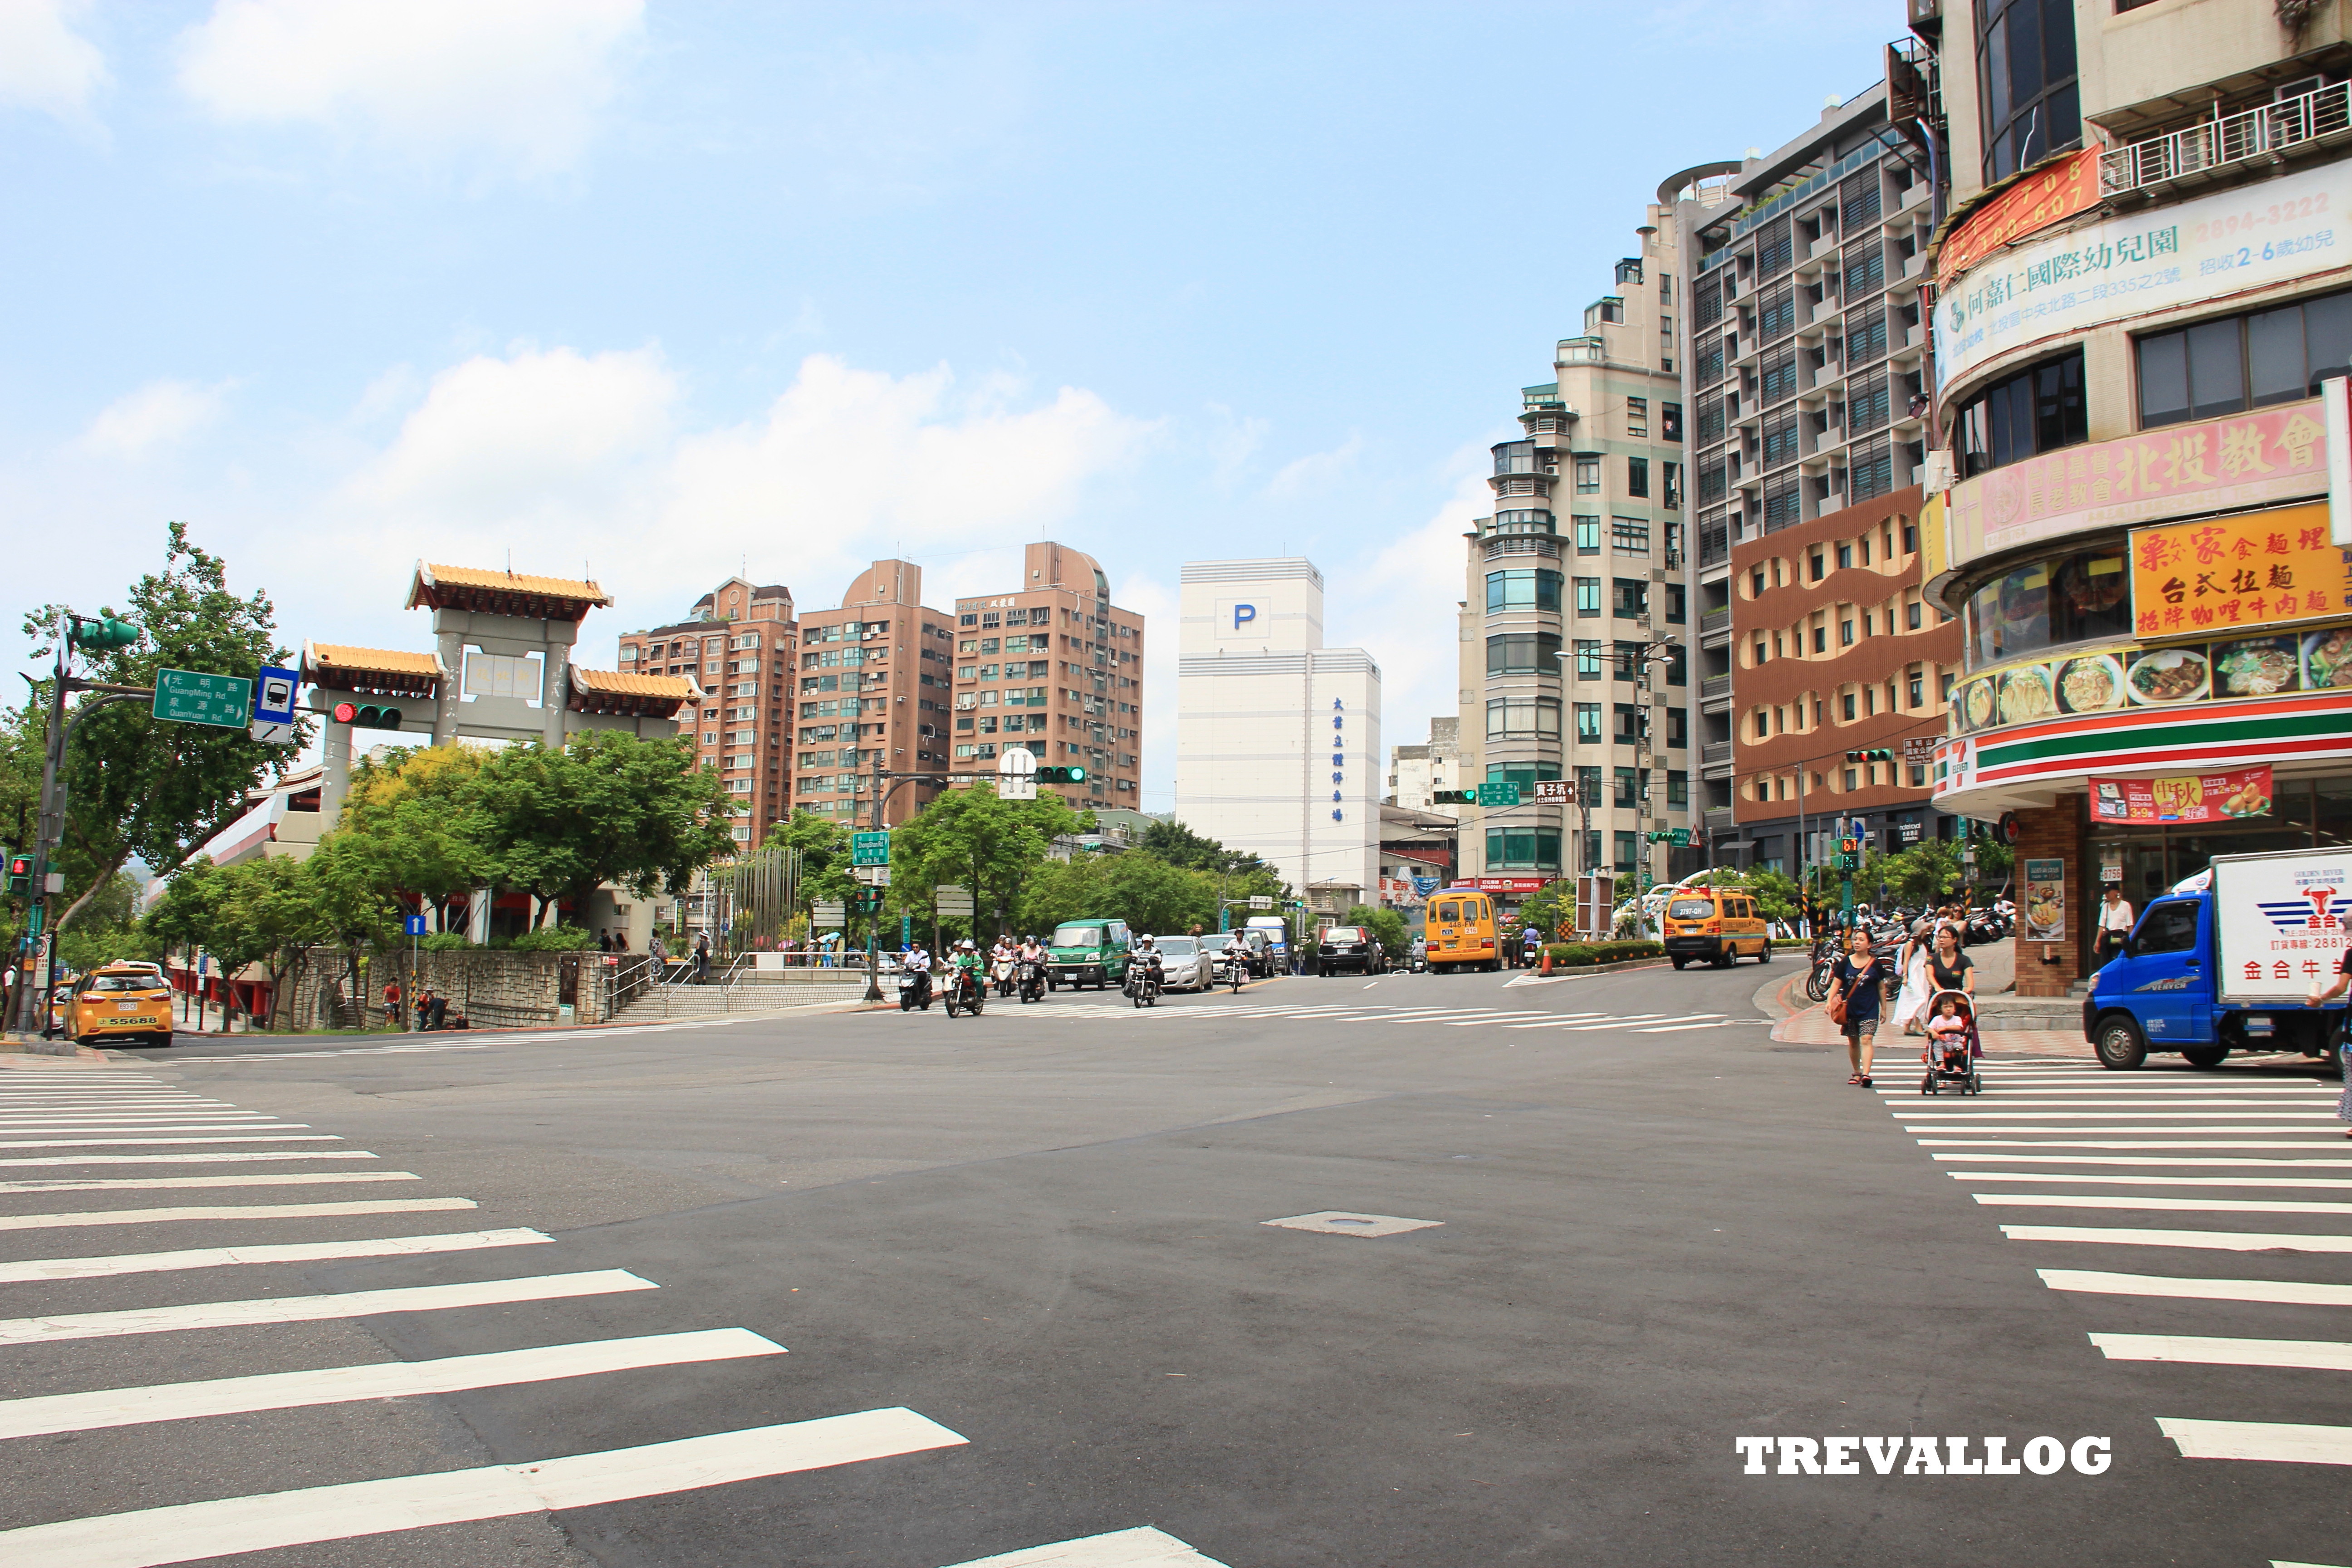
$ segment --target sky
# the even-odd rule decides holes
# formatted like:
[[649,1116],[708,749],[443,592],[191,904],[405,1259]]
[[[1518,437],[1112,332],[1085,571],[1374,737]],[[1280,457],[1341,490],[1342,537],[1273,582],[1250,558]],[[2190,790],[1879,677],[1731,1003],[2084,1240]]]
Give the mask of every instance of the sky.
[[1325,573],[1328,643],[1367,647],[1384,669],[1384,744],[1425,741],[1430,716],[1453,712],[1464,529],[1488,510],[1487,445],[1517,436],[1517,398],[1609,282],[1662,178],[1685,167],[1780,144],[1878,79],[1882,46],[1903,32],[1900,0],[1593,5],[1176,4],[696,5],[614,0],[0,0],[0,563],[16,610],[57,601],[90,612],[159,563],[167,519],[228,560],[234,587],[271,595],[284,638],[426,648],[426,616],[399,607],[418,559],[596,578],[617,602],[584,625],[579,660],[610,668],[619,634],[683,617],[698,595],[738,570],[827,607],[867,561],[898,554],[921,563],[929,604],[1011,586],[1024,542],[1050,536],[1102,560],[1118,603],[1147,617],[1144,809],[1172,805],[1177,584],[1183,561],[1303,553]]

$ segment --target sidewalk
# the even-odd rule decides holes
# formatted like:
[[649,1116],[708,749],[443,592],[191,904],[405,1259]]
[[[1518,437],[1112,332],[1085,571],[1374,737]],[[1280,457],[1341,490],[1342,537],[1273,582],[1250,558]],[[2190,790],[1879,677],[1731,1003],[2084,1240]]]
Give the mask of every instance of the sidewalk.
[[[1770,1037],[1775,1042],[1837,1047],[1843,1045],[1844,1035],[1828,1017],[1825,1005],[1809,1003],[1804,994],[1805,972],[1801,971],[1759,990],[1755,1001],[1761,1011],[1779,1019]],[[1986,1057],[2093,1059],[2090,1046],[2078,1029],[1985,1029],[1980,1036]],[[1924,1047],[1924,1037],[1903,1036],[1899,1031],[1877,1036],[1877,1051],[1881,1061],[1898,1059]]]

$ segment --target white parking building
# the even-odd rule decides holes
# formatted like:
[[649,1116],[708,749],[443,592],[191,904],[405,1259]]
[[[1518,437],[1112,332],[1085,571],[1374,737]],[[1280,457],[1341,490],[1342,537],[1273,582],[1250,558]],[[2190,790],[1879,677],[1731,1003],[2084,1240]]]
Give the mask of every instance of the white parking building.
[[1305,557],[1188,563],[1181,570],[1176,816],[1193,830],[1263,858],[1319,910],[1343,910],[1352,903],[1376,901],[1381,798],[1384,791],[1380,670],[1367,651],[1323,647],[1324,584],[1320,572]]

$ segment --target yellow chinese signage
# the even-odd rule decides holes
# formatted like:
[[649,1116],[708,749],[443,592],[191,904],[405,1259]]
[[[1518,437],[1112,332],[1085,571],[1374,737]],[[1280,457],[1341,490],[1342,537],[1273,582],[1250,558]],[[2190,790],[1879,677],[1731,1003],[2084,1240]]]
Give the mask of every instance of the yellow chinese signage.
[[2352,552],[2331,543],[2328,508],[2319,504],[2135,531],[2131,535],[2131,572],[2135,635],[2147,639],[2316,620],[2352,615]]

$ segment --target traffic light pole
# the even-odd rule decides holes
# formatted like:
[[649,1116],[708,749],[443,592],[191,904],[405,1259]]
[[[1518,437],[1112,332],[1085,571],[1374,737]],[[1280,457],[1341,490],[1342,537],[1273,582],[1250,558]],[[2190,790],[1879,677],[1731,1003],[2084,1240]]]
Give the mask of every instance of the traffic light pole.
[[[55,952],[57,934],[47,919],[49,864],[60,842],[67,788],[60,770],[72,732],[89,714],[114,702],[138,700],[153,700],[153,689],[80,679],[70,673],[69,656],[79,625],[96,620],[67,612],[67,626],[59,643],[53,672],[50,710],[46,729],[41,795],[32,860],[26,945],[23,952],[24,983],[17,988],[16,1026],[20,1032],[47,1035],[56,973]],[[39,999],[34,1001],[31,966],[37,953],[46,957]],[[70,691],[99,694],[67,715],[64,699]]]

